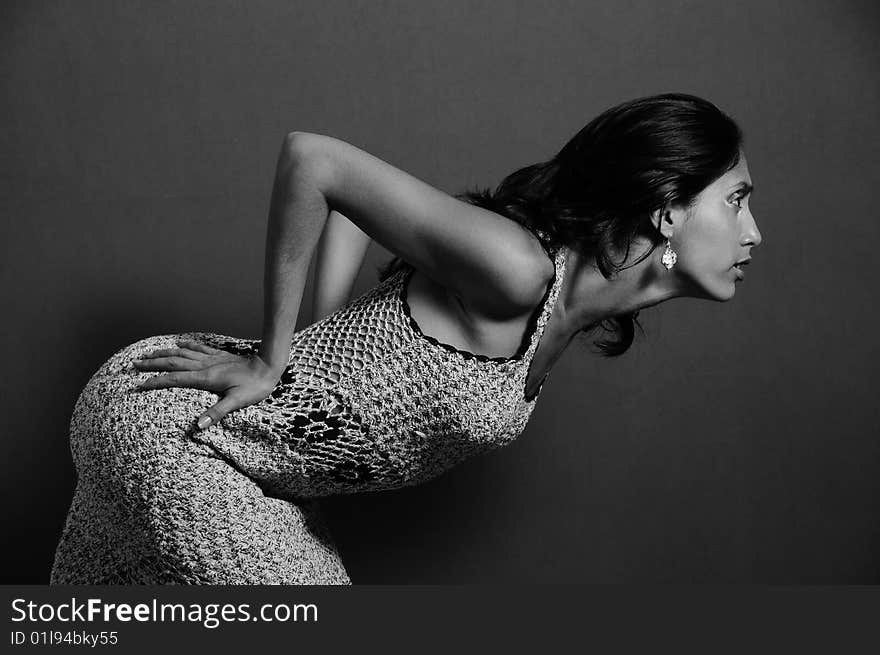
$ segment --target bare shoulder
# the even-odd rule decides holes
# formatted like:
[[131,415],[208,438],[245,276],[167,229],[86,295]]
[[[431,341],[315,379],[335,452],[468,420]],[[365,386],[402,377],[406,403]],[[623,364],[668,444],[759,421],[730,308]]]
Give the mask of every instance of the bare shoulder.
[[287,137],[302,159],[316,163],[314,176],[320,183],[329,206],[343,214],[374,240],[459,298],[472,312],[499,319],[517,316],[538,302],[552,273],[552,264],[535,236],[513,220],[459,199],[353,145],[333,137],[296,131]]
[[[490,306],[483,306],[465,297],[459,297],[472,319],[484,319],[491,322],[513,320],[530,316],[543,297],[549,284],[555,273],[553,262],[542,245],[530,231],[511,219],[502,216],[504,227],[499,229],[496,245],[501,251],[511,253],[510,259],[511,265],[522,267],[515,271],[511,270],[509,277],[509,285],[517,285],[509,295],[517,300],[506,304],[505,311],[497,312]],[[525,262],[522,264],[514,264],[514,262]]]

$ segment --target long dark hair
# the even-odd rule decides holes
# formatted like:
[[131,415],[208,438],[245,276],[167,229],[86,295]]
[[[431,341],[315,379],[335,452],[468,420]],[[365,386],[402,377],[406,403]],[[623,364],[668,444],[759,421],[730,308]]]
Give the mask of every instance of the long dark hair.
[[[565,246],[595,257],[598,269],[606,278],[645,259],[664,239],[650,217],[655,210],[674,205],[689,208],[703,189],[739,163],[743,134],[735,122],[712,103],[696,96],[676,93],[651,96],[628,101],[606,110],[580,130],[552,159],[521,168],[507,176],[494,190],[477,188],[454,197],[507,217],[528,228],[542,230],[554,246]],[[638,311],[608,318],[581,331],[588,335],[598,326],[615,338],[595,340],[594,344],[604,356],[620,356],[631,346],[638,321]],[[635,238],[647,237],[653,246],[629,266],[624,266]],[[412,265],[396,257],[379,269],[380,281]]]

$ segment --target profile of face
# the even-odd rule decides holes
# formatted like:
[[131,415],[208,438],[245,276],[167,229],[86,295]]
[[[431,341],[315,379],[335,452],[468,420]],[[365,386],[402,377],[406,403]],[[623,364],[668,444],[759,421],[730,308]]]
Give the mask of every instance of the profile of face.
[[[750,258],[752,249],[761,243],[762,238],[749,206],[752,183],[745,155],[741,154],[739,163],[701,191],[690,208],[673,208],[664,216],[661,230],[665,236],[671,235],[671,244],[677,255],[677,260],[670,273],[676,275],[685,295],[719,301],[728,301],[734,296],[736,284],[745,278],[744,265],[737,263]],[[660,256],[665,248],[661,246],[658,250]]]

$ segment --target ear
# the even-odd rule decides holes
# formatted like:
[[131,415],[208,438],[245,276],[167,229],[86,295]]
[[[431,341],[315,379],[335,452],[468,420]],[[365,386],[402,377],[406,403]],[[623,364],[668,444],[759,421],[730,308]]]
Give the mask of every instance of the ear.
[[672,212],[667,204],[652,213],[651,219],[654,226],[666,239],[674,233],[676,227],[672,217]]
[[686,217],[686,210],[666,204],[652,213],[651,219],[654,226],[660,231],[664,238],[671,238],[676,231],[680,228]]

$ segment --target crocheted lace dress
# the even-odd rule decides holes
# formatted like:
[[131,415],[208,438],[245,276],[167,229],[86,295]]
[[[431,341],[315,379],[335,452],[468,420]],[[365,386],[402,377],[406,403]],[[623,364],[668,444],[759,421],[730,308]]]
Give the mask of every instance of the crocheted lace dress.
[[50,583],[54,584],[351,584],[315,499],[322,496],[399,488],[430,480],[468,457],[506,445],[523,432],[541,391],[526,399],[525,388],[529,367],[560,289],[564,271],[564,251],[541,241],[554,263],[555,274],[528,325],[521,346],[513,356],[491,358],[457,349],[421,332],[409,312],[405,293],[413,268],[403,268],[328,317],[294,334],[288,365],[272,395],[260,402],[230,413],[221,422],[201,432],[194,428],[195,419],[219,397],[199,389],[173,388],[136,392],[132,387],[157,373],[134,370],[132,360],[184,338],[240,354],[256,352],[260,342],[203,332],[156,336],[139,341],[117,352],[93,375],[76,402],[70,425],[71,450],[78,475],[77,487],[56,552]]

